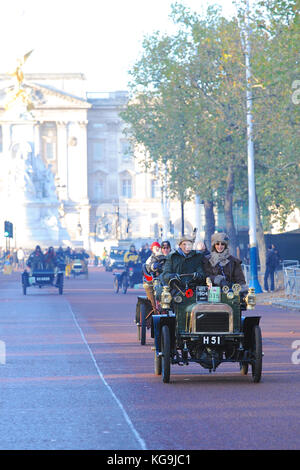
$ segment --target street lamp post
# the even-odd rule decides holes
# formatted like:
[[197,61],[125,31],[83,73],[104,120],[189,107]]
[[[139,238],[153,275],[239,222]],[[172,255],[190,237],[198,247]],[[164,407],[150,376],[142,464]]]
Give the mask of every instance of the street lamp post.
[[247,143],[248,165],[248,193],[249,215],[249,233],[250,255],[250,274],[249,287],[254,287],[256,293],[261,293],[262,291],[258,278],[257,261],[256,223],[256,208],[255,185],[254,151],[253,136],[252,100],[251,66],[250,62],[251,52],[251,48],[249,34],[249,0],[246,0],[246,4],[245,51],[246,84],[246,102],[247,118]]

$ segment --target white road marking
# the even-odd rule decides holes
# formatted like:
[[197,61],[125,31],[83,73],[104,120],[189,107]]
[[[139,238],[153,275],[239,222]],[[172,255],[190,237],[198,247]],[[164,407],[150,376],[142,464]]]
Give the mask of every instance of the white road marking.
[[68,307],[73,318],[75,324],[89,353],[92,360],[99,376],[105,386],[119,407],[128,425],[138,442],[142,449],[143,450],[147,450],[145,442],[141,437],[138,432],[135,428],[121,402],[115,394],[105,379],[98,365],[91,349],[78,322],[74,313],[69,303],[67,303]]

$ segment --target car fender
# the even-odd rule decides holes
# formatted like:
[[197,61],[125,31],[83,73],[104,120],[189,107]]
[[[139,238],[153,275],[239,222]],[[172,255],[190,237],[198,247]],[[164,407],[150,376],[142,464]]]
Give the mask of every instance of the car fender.
[[252,332],[254,327],[260,323],[260,316],[253,316],[249,317],[245,317],[243,318],[242,327],[244,335],[244,347],[245,349],[249,349],[251,348],[252,340]]
[[161,345],[161,330],[164,324],[169,327],[170,334],[171,350],[173,350],[175,346],[175,339],[176,319],[176,315],[173,313],[168,313],[170,314],[152,315],[153,323],[154,337],[156,354],[160,353]]

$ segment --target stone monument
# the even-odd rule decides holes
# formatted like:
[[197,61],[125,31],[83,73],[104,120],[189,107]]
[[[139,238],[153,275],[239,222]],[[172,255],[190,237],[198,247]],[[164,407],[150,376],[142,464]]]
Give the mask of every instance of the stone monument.
[[17,77],[17,84],[9,89],[10,100],[7,107],[7,124],[10,128],[11,138],[11,143],[9,148],[3,156],[4,186],[4,201],[2,201],[2,213],[5,219],[11,221],[14,226],[14,234],[16,245],[30,248],[38,244],[44,247],[61,245],[65,242],[68,243],[70,238],[67,232],[63,227],[61,222],[63,218],[60,208],[60,203],[57,196],[54,175],[51,168],[42,158],[36,149],[35,140],[35,130],[36,122],[32,112],[34,106],[29,93],[23,85],[23,75],[21,67],[32,51],[24,56],[24,60],[18,64],[17,71],[10,75]]

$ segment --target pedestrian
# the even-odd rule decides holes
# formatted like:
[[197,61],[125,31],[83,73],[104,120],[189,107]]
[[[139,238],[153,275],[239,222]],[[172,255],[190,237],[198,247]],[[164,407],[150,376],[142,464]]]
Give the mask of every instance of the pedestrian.
[[270,288],[271,292],[273,292],[275,287],[274,282],[274,276],[275,270],[278,264],[278,259],[277,255],[274,250],[273,251],[272,245],[269,245],[267,252],[266,259],[266,268],[264,278],[264,291],[268,293],[269,289],[268,281],[270,277]]
[[276,256],[276,266],[275,271],[281,270],[280,269],[280,265],[281,259],[279,251],[275,245],[273,244],[271,245],[274,252]]
[[25,255],[23,250],[21,246],[17,251],[17,254],[18,266],[20,269],[24,269],[24,261]]

